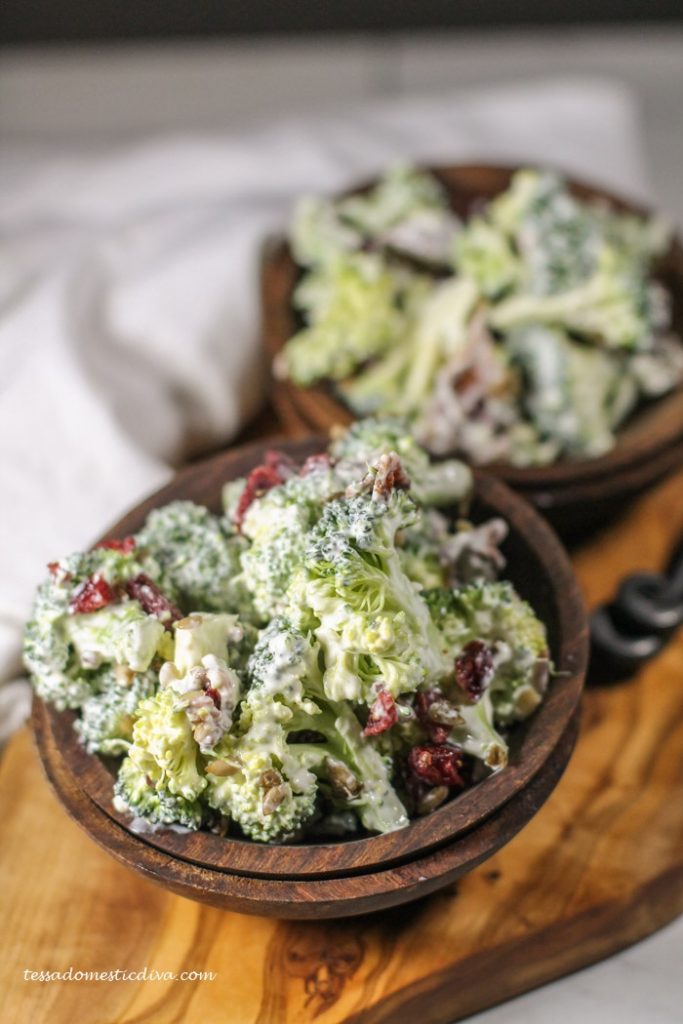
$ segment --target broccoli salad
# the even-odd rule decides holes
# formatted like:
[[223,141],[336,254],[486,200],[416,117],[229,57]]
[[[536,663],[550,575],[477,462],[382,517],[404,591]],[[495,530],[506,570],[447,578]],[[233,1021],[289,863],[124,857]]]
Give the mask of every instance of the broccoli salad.
[[335,435],[327,451],[298,464],[274,450],[244,478],[225,483],[221,515],[185,500],[152,511],[139,533],[51,563],[25,631],[24,658],[38,696],[59,708],[76,710],[75,728],[86,750],[117,759],[114,805],[138,829],[203,828],[267,843],[397,830],[507,765],[509,728],[532,713],[543,699],[552,669],[544,625],[504,577],[506,523],[497,517],[475,525],[465,518],[472,489],[471,471],[460,461],[432,462],[400,419],[367,419]]
[[683,381],[683,346],[671,330],[670,296],[652,276],[655,263],[669,245],[668,229],[658,220],[614,211],[604,203],[579,200],[556,173],[527,169],[514,174],[508,189],[461,222],[450,209],[446,193],[432,175],[403,167],[388,172],[370,192],[334,200],[306,198],[297,205],[290,234],[292,252],[303,273],[292,297],[303,326],[287,343],[273,366],[276,376],[306,388],[323,381],[331,384],[339,398],[357,415],[407,415],[418,441],[435,454],[458,453],[478,465],[500,460],[523,466],[548,464],[560,458],[595,458],[608,452],[615,444],[615,431],[638,405],[670,391]]

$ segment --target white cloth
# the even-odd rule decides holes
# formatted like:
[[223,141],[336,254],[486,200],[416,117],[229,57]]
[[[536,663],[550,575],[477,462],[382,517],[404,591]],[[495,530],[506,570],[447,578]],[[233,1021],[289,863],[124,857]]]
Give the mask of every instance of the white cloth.
[[[301,192],[339,189],[401,158],[435,163],[460,161],[547,162],[638,196],[648,193],[634,101],[620,86],[604,82],[554,80],[434,98],[398,99],[352,111],[286,121],[246,133],[206,137],[167,137],[94,151],[3,145],[0,177],[0,681],[20,676],[19,639],[34,589],[50,559],[82,547],[128,507],[167,479],[173,466],[206,447],[229,441],[262,399],[265,375],[258,342],[257,274],[259,246],[266,232],[284,225],[293,198]],[[16,685],[0,690],[0,736],[16,725],[27,708],[26,689]]]

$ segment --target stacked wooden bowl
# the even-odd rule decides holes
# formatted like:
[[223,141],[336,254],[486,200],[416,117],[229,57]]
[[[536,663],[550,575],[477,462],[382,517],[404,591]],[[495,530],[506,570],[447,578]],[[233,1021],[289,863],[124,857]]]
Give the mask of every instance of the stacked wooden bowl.
[[[547,467],[520,468],[504,463],[491,464],[487,469],[535,504],[565,537],[583,533],[622,509],[625,502],[655,484],[683,464],[683,392],[681,388],[638,409],[619,432],[616,446],[605,456],[591,460],[561,460]],[[268,355],[274,359],[298,327],[291,297],[300,272],[285,240],[272,240],[265,249],[262,264],[262,334]],[[351,422],[355,417],[326,384],[304,389],[285,381],[276,381],[273,390],[273,400],[283,418],[295,431],[328,430],[334,424]],[[486,166],[456,166],[429,169],[445,186],[453,209],[463,218],[476,205],[506,190],[516,169]],[[657,275],[673,298],[673,326],[679,337],[683,337],[683,247],[675,239],[657,268]],[[572,181],[571,189],[578,197],[604,201],[614,208],[641,214],[649,212],[603,190]]]
[[[448,884],[495,852],[532,818],[557,783],[573,749],[578,727],[578,708],[587,663],[587,629],[582,601],[569,561],[554,534],[534,510],[493,477],[478,474],[471,517],[477,522],[494,515],[504,517],[511,530],[503,549],[507,560],[506,575],[546,623],[556,675],[538,712],[512,732],[510,765],[399,832],[347,841],[268,846],[207,832],[173,831],[135,832],[129,819],[117,812],[112,803],[115,765],[86,752],[75,737],[72,712],[60,712],[35,698],[32,718],[39,750],[49,779],[70,815],[101,845],[121,861],[173,891],[210,904],[247,913],[288,918],[318,918],[351,916],[414,900]],[[102,539],[118,537],[137,532],[151,509],[176,499],[191,499],[218,511],[223,483],[245,474],[262,461],[267,445],[260,443],[213,457],[181,472],[172,483],[132,511]],[[299,462],[324,447],[325,439],[317,437],[280,446]]]

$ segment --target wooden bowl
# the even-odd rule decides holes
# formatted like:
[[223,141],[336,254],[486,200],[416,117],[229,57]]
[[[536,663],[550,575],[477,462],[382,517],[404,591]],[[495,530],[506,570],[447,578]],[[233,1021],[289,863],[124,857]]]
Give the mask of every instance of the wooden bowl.
[[[579,460],[561,459],[549,466],[522,468],[498,461],[487,466],[487,471],[499,477],[541,509],[564,537],[582,533],[621,509],[626,501],[651,486],[683,464],[683,389],[679,387],[674,392],[639,407],[619,430],[615,447],[600,458]],[[298,327],[292,304],[292,294],[300,273],[286,240],[272,240],[265,248],[262,263],[261,287],[263,340],[270,359],[274,359]],[[273,399],[285,421],[303,429],[328,431],[333,424],[350,424],[355,417],[326,383],[304,390],[285,380],[273,385]],[[429,169],[444,185],[454,210],[463,218],[475,206],[507,189],[515,168],[487,166],[448,166]],[[683,338],[683,248],[676,238],[656,269],[656,275],[667,287],[672,297],[674,330]],[[569,189],[580,198],[603,200],[616,209],[642,214],[651,212],[605,190],[571,180]]]
[[[582,601],[568,559],[552,531],[533,510],[496,479],[477,472],[472,514],[475,521],[501,514],[511,530],[503,549],[509,562],[506,574],[547,624],[551,652],[558,670],[545,701],[533,717],[514,730],[509,767],[451,800],[428,817],[416,820],[399,832],[344,841],[270,846],[204,832],[163,831],[138,835],[132,831],[127,817],[116,811],[112,804],[115,764],[85,752],[73,730],[74,712],[59,712],[35,698],[33,718],[40,753],[49,776],[67,809],[95,839],[133,867],[153,872],[158,881],[197,899],[247,912],[285,916],[345,916],[421,896],[420,886],[398,884],[404,866],[425,863],[424,885],[429,892],[489,855],[523,826],[552,789],[568,759],[574,742],[578,706],[587,663],[587,628]],[[190,499],[219,510],[222,484],[243,475],[260,462],[269,444],[259,443],[213,457],[184,470],[167,486],[132,511],[102,539],[126,535],[139,529],[150,509],[176,499]],[[324,438],[311,438],[279,446],[297,461],[324,448]],[[488,830],[476,842],[473,837],[489,822]]]

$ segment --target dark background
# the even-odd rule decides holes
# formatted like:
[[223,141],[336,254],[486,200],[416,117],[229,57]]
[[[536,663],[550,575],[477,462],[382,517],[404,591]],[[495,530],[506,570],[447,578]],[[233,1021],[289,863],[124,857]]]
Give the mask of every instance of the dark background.
[[650,22],[683,22],[683,0],[503,0],[312,0],[188,0],[0,0],[0,43],[9,44],[115,40],[193,38],[334,32],[369,32],[525,26],[540,27],[567,24]]

